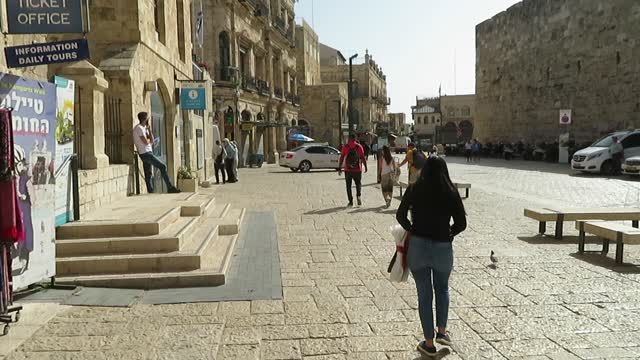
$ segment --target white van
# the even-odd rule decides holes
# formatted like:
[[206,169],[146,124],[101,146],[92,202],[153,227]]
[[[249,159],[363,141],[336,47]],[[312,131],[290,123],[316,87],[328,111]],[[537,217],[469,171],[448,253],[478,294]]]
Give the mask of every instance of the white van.
[[577,151],[573,156],[571,163],[572,169],[587,173],[593,173],[612,174],[614,164],[608,148],[612,145],[614,136],[618,137],[624,149],[624,155],[625,159],[640,155],[640,130],[633,131],[621,131],[609,134],[595,142],[590,146],[584,149]]

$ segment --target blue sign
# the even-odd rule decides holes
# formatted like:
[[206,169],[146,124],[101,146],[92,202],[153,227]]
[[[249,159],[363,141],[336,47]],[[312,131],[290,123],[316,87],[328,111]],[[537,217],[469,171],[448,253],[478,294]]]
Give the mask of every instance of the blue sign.
[[207,99],[206,94],[206,82],[182,82],[181,86],[180,97],[180,106],[182,110],[206,110]]
[[90,58],[88,43],[87,39],[78,39],[76,40],[60,41],[56,42],[26,45],[5,48],[5,54],[8,68],[12,68],[32,66],[68,62],[74,62]]
[[83,33],[82,0],[11,0],[6,2],[7,8],[8,29],[10,34],[39,34],[62,33]]

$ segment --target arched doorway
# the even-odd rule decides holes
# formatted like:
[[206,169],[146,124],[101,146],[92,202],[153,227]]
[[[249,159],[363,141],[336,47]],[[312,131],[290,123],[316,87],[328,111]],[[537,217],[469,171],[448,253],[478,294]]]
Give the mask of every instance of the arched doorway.
[[456,124],[452,122],[447,122],[449,123],[445,124],[441,131],[440,136],[441,142],[444,144],[457,144],[458,141],[457,128]]
[[[160,91],[151,93],[151,124],[153,132],[155,138],[154,143],[154,147],[153,154],[157,157],[165,164],[167,164],[167,149],[168,147],[166,133],[166,122],[165,103],[162,95]],[[160,172],[154,167],[153,170],[153,181],[156,192],[166,192],[167,188],[162,179]]]
[[468,140],[472,139],[473,135],[473,125],[470,121],[466,120],[464,120],[460,122],[459,126],[461,134],[463,140]]
[[243,110],[241,114],[241,118],[243,122],[250,122],[252,119],[252,113],[247,110]]

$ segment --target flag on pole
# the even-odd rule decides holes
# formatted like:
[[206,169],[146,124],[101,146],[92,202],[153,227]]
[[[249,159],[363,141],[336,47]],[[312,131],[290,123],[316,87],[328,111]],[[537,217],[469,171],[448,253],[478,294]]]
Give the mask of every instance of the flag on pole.
[[199,3],[199,8],[197,12],[196,19],[195,29],[196,33],[196,39],[198,47],[201,48],[203,47],[204,39],[204,16],[202,4],[202,0],[200,0]]

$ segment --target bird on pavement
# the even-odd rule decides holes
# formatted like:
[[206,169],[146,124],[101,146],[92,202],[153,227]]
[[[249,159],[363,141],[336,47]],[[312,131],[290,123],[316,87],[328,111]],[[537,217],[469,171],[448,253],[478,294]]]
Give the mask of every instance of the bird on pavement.
[[495,269],[496,267],[497,269],[498,258],[496,256],[494,251],[491,251],[490,257],[491,263],[492,261],[491,267]]

